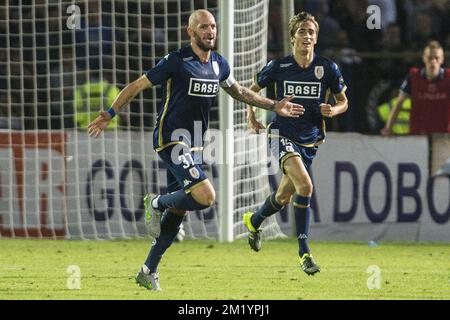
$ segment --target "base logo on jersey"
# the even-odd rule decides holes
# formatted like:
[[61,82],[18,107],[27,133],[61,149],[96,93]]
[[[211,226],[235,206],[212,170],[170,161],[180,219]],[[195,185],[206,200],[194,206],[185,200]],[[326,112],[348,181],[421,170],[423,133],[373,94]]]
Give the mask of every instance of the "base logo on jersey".
[[216,79],[206,79],[190,78],[189,92],[188,94],[192,96],[207,97],[215,97],[217,94],[219,87],[219,81]]
[[294,96],[295,98],[316,99],[320,97],[321,89],[321,82],[304,82],[284,81],[284,96]]
[[314,73],[316,77],[318,80],[322,79],[322,78],[324,75],[324,70],[323,66],[316,66],[314,70]]
[[195,179],[198,179],[200,177],[200,173],[196,167],[191,167],[193,168],[189,169],[189,172],[191,176]]

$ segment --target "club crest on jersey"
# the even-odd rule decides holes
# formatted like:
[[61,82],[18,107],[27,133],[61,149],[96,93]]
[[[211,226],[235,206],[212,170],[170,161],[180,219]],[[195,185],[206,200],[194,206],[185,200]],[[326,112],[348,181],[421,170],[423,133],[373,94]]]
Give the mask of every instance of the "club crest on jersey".
[[200,173],[196,167],[193,167],[189,169],[189,172],[191,176],[195,179],[198,179],[200,177]]
[[218,61],[212,61],[212,64],[213,70],[217,77],[218,75],[219,77],[219,73],[220,71],[219,66],[217,62]]
[[217,94],[219,87],[219,81],[216,79],[206,79],[190,78],[189,93],[187,93],[191,96],[208,97],[215,97]]
[[320,97],[321,91],[321,82],[304,82],[288,81],[284,81],[284,96],[293,96],[296,98],[312,99],[316,99]]
[[324,70],[323,66],[316,66],[314,70],[314,73],[317,79],[319,80],[323,78],[324,74]]

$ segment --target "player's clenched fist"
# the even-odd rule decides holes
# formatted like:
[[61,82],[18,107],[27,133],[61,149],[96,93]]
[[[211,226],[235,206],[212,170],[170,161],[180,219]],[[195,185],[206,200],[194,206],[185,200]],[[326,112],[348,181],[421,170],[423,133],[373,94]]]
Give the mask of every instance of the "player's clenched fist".
[[329,104],[322,103],[321,105],[320,103],[320,110],[322,115],[326,117],[330,117],[330,118],[336,115],[333,107]]
[[97,137],[109,124],[112,119],[111,115],[106,111],[102,111],[98,117],[88,125],[88,133],[90,136]]

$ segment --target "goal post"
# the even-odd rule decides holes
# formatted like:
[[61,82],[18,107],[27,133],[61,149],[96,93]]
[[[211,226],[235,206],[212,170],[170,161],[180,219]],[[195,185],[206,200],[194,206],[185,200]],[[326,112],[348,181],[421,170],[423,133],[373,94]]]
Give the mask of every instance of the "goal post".
[[[219,93],[219,126],[223,139],[223,152],[219,172],[219,198],[218,213],[220,221],[219,238],[220,242],[231,242],[234,238],[233,216],[234,202],[233,194],[234,178],[234,174],[233,169],[234,165],[234,143],[233,136],[228,133],[233,132],[233,99],[223,91]],[[221,54],[227,58],[231,70],[234,70],[234,14],[235,0],[219,1],[218,14],[220,23],[219,32],[219,49]]]
[[[268,151],[266,134],[257,135],[249,131],[247,127],[247,107],[244,103],[234,100],[233,105],[234,156],[233,174],[234,178],[233,191],[233,230],[234,239],[247,237],[247,230],[242,221],[242,216],[247,212],[254,211],[260,207],[271,192],[268,173],[273,173],[274,170],[268,170],[268,163],[272,169],[278,168],[277,159],[274,159]],[[256,74],[267,62],[268,21],[269,15],[269,1],[242,0],[235,1],[234,16],[234,76],[244,87],[250,87]],[[262,227],[262,238],[267,239],[285,236],[276,220],[276,214],[263,221]],[[266,111],[257,108],[256,114],[259,121],[265,124],[266,120]]]

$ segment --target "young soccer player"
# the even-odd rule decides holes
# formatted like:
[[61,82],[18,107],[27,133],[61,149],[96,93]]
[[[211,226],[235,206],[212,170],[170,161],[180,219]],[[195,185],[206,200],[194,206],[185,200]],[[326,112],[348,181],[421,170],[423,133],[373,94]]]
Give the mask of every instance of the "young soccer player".
[[[191,41],[189,45],[169,54],[152,69],[123,89],[117,97],[111,108],[103,112],[89,126],[89,134],[96,136],[107,127],[112,118],[122,107],[126,105],[141,91],[155,85],[161,85],[163,96],[154,133],[153,146],[167,166],[168,195],[148,195],[144,198],[145,216],[150,235],[155,239],[146,261],[136,276],[136,280],[138,284],[152,290],[160,290],[157,268],[161,258],[176,236],[186,211],[206,209],[215,203],[215,192],[211,183],[197,162],[194,152],[202,149],[204,133],[208,127],[208,114],[220,86],[235,99],[263,109],[274,111],[281,116],[298,117],[304,113],[304,107],[290,102],[291,97],[276,101],[265,98],[239,84],[233,77],[226,59],[213,50],[216,40],[217,30],[214,16],[208,10],[197,10],[191,14],[187,30]],[[201,124],[201,137],[194,137],[195,129]],[[200,145],[194,145],[195,141],[200,141]]]
[[[277,191],[268,197],[263,205],[257,211],[244,214],[243,222],[248,229],[248,241],[252,249],[258,252],[261,248],[261,242],[260,227],[264,219],[274,214],[291,201],[294,207],[295,219],[299,248],[300,264],[305,273],[312,275],[320,271],[320,267],[314,261],[308,245],[308,241],[310,218],[310,200],[314,189],[310,175],[311,164],[320,144],[324,142],[325,132],[323,117],[332,117],[347,111],[346,86],[336,63],[314,53],[314,47],[317,41],[320,26],[310,13],[302,12],[292,17],[289,23],[289,30],[293,51],[291,55],[270,62],[257,74],[256,81],[249,89],[258,92],[270,84],[274,84],[276,97],[280,98],[293,95],[295,102],[304,106],[305,112],[303,116],[295,119],[276,116],[275,120],[268,125],[269,144],[278,159],[283,175]],[[258,132],[265,127],[256,120],[253,108],[248,107],[248,126]],[[337,102],[333,106],[327,103],[330,90]]]

